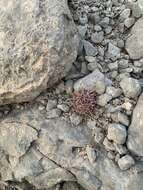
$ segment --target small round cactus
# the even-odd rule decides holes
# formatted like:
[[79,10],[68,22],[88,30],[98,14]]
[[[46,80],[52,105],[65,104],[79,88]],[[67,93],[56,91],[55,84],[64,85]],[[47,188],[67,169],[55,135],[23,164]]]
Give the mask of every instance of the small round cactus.
[[73,110],[77,113],[81,115],[87,116],[91,116],[94,115],[95,110],[96,106],[96,95],[97,95],[95,91],[87,90],[83,89],[85,90],[81,90],[73,93],[72,104],[73,102]]

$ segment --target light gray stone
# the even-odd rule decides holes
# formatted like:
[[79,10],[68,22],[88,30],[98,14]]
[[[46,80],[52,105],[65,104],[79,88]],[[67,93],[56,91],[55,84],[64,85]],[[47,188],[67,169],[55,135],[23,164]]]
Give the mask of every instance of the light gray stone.
[[120,112],[116,112],[112,114],[111,113],[111,117],[114,122],[124,124],[122,125],[129,126],[130,122],[128,116],[123,113]]
[[64,104],[58,104],[57,107],[58,108],[64,112],[68,112],[70,109],[68,105]]
[[96,90],[96,85],[97,81],[105,81],[105,78],[103,74],[97,69],[95,69],[92,73],[88,75],[83,78],[82,78],[75,82],[74,86],[74,90],[78,91],[79,90],[83,89],[90,90]]
[[57,108],[53,109],[52,109],[48,111],[47,112],[47,116],[46,117],[47,119],[51,119],[60,117],[62,112],[61,109]]
[[110,124],[108,127],[108,132],[107,137],[108,139],[113,141],[118,144],[124,144],[126,140],[127,134],[126,128],[122,125],[120,124],[112,123],[114,124]]
[[109,151],[115,151],[115,147],[113,143],[111,142],[106,138],[105,138],[103,142],[103,146],[104,145],[106,150]]
[[131,168],[135,163],[134,159],[130,156],[128,155],[126,155],[122,157],[118,160],[118,164],[121,170],[127,170]]
[[76,180],[74,176],[71,173],[60,167],[53,162],[47,158],[42,158],[43,156],[39,152],[34,150],[35,149],[31,149],[20,161],[14,169],[14,177],[19,181],[21,181],[23,179],[27,180],[28,182],[34,186],[39,189],[45,189],[50,188],[63,181],[74,181]]
[[94,28],[95,31],[97,32],[102,31],[102,27],[99,25],[95,25]]
[[100,32],[96,32],[92,34],[91,39],[93,43],[97,43],[97,44],[102,42],[104,38],[104,32],[102,31]]
[[[56,190],[54,186],[59,183],[62,183],[76,180],[84,188],[90,190],[118,190],[119,188],[123,190],[142,190],[143,184],[143,176],[142,169],[143,171],[143,166],[142,162],[138,162],[134,167],[127,171],[121,171],[117,165],[111,160],[107,158],[107,155],[104,150],[98,151],[98,158],[94,164],[91,164],[87,158],[88,157],[83,157],[81,153],[85,153],[84,151],[87,145],[90,145],[92,137],[91,132],[88,127],[83,124],[75,127],[71,125],[71,123],[67,122],[66,118],[62,119],[63,118],[51,119],[47,120],[44,115],[37,110],[34,109],[30,110],[31,109],[20,112],[13,112],[11,116],[8,116],[9,124],[10,126],[12,122],[19,124],[22,120],[26,124],[33,129],[37,130],[38,135],[38,139],[34,141],[24,155],[21,156],[16,165],[12,164],[12,160],[10,155],[5,155],[3,150],[0,159],[0,173],[4,181],[19,182],[26,181],[38,188],[48,189],[53,186],[52,190]],[[114,144],[107,139],[114,147],[113,151],[116,151]],[[9,130],[9,137],[11,134],[11,130]],[[118,153],[118,155],[118,161],[120,158]],[[9,139],[7,137],[7,142]]]
[[102,142],[103,144],[104,137],[105,139],[105,134],[100,130],[95,130],[94,134],[95,132],[94,137],[95,143],[101,144]]
[[78,27],[78,31],[82,39],[83,38],[84,38],[87,31],[87,26],[89,25],[79,25]]
[[116,151],[121,155],[125,155],[127,152],[128,151],[126,147],[122,145],[116,144],[115,145]]
[[18,158],[24,155],[29,148],[32,142],[38,138],[38,134],[36,130],[32,128],[27,124],[23,121],[15,122],[11,120],[13,119],[5,119],[7,120],[2,120],[4,121],[0,123],[0,147],[9,155]]
[[28,153],[23,156],[20,161],[14,168],[14,178],[18,180],[16,181],[21,181],[23,179],[28,177],[33,176],[33,177],[38,175],[42,172],[44,172],[44,171],[41,164],[40,165],[40,160],[42,157],[42,155],[37,151],[32,148],[32,150],[31,148],[29,152],[28,150]]
[[96,61],[94,62],[92,62],[87,65],[88,70],[91,71],[95,71],[93,70],[98,69],[98,65]]
[[79,147],[83,147],[90,143],[91,132],[83,124],[78,126],[72,125],[68,122],[60,118],[56,118],[58,119],[46,120],[45,120],[43,124],[42,123],[43,128],[41,128],[41,133],[40,131],[39,137],[36,142],[38,150],[40,150],[41,153],[46,156],[50,159],[63,166],[63,167],[67,167],[73,158],[74,156],[72,152],[72,148]]
[[67,94],[72,94],[73,90],[73,80],[68,80],[67,82],[66,80],[65,86]]
[[141,59],[137,61],[134,61],[134,65],[137,67],[143,67],[143,59]]
[[99,23],[100,19],[101,19],[99,13],[100,12],[96,12],[92,14],[90,18],[91,22],[94,24],[95,24]]
[[87,122],[87,127],[92,130],[96,129],[97,128],[96,125],[96,121],[91,119],[88,119]]
[[124,48],[125,43],[123,39],[119,39],[117,42],[118,47],[120,48]]
[[70,117],[70,119],[71,123],[75,125],[76,126],[80,124],[82,122],[83,118],[79,115],[75,113],[72,113]]
[[[143,14],[142,11],[141,7],[138,2],[140,1],[138,1],[133,3],[132,4],[132,13],[133,17],[138,18],[140,18],[142,15]],[[141,1],[142,1],[143,0],[141,0]]]
[[106,89],[106,93],[109,95],[110,95],[114,98],[115,98],[119,97],[122,93],[121,89],[120,88],[116,88],[112,86],[108,86]]
[[5,182],[4,181],[12,180],[13,179],[12,168],[7,158],[7,156],[3,150],[0,150],[0,171],[1,181]]
[[[115,165],[114,161],[113,161],[105,156],[101,155],[101,157],[99,157],[98,162],[94,170],[97,175],[98,179],[102,179],[102,187],[99,189],[102,190],[120,190],[118,189],[125,190],[142,190],[143,181],[142,180],[143,175],[141,171],[136,168],[134,168],[134,167],[129,170],[125,171],[123,171]],[[142,171],[142,163],[139,167],[140,167]],[[112,176],[110,179],[109,176]]]
[[138,20],[135,24],[132,29],[131,34],[127,40],[126,43],[126,50],[127,50],[129,54],[131,59],[135,59],[134,60],[143,58],[143,20],[142,18]]
[[129,127],[128,134],[128,138],[127,145],[129,150],[135,154],[139,156],[143,156],[143,130],[142,132],[143,128],[143,94],[140,95],[142,96],[140,96],[136,106],[133,112],[132,121],[130,126]]
[[[42,158],[41,162],[40,163],[44,171],[39,174],[40,175],[34,176],[27,176],[26,179],[29,183],[34,185],[36,188],[41,189],[48,189],[64,181],[76,181],[76,178],[68,171],[63,168],[60,167],[50,160],[51,159],[46,158]],[[31,162],[31,168],[32,166],[33,162],[32,164]]]
[[101,106],[104,106],[108,104],[108,101],[109,103],[112,99],[112,96],[106,93],[105,93],[101,95],[100,95],[97,100],[97,104]]
[[94,164],[96,160],[97,156],[94,148],[93,148],[89,146],[86,147],[86,152],[89,160],[91,164]]
[[134,25],[135,21],[135,18],[128,18],[124,21],[124,25],[128,28],[129,28]]
[[102,184],[101,183],[101,182],[96,176],[92,175],[93,174],[85,170],[72,169],[72,172],[76,175],[78,183],[83,187],[88,190],[99,190]]
[[116,155],[115,154],[115,153],[110,151],[110,152],[107,153],[107,157],[112,160],[114,160]]
[[52,0],[45,0],[37,2],[37,0],[13,0],[9,0],[5,4],[5,0],[1,0],[0,5],[1,9],[0,10],[0,65],[0,105],[18,102],[30,101],[40,94],[42,91],[51,86],[67,74],[71,67],[73,62],[76,58],[78,45],[78,35],[69,10],[65,0]]
[[84,49],[87,56],[93,56],[97,55],[98,51],[97,53],[97,48],[95,47],[89,42],[85,40],[83,41],[84,47]]
[[105,91],[106,90],[106,86],[105,81],[98,80],[100,81],[97,81],[95,85],[95,89],[98,94],[103,94]]
[[52,109],[57,107],[57,102],[58,104],[57,99],[48,99],[48,104],[47,102],[46,110],[48,111],[52,110]]
[[97,62],[96,61],[96,57],[92,56],[85,56],[85,60],[89,63]]
[[100,22],[100,26],[104,27],[102,28],[107,28],[109,26],[110,22],[110,21],[109,17],[104,17]]
[[141,87],[139,81],[136,79],[130,77],[130,78],[125,77],[125,78],[122,79],[120,83],[120,85],[123,91],[125,96],[129,98],[136,98],[140,95],[141,91]]
[[138,3],[141,10],[142,12],[143,10],[143,0],[138,0],[138,2],[136,3]]
[[124,79],[125,78],[130,78],[130,74],[128,73],[121,73],[116,77],[117,81],[120,81]]
[[88,18],[86,14],[84,14],[80,16],[79,19],[79,23],[82,25],[84,25],[88,23]]
[[108,46],[108,52],[107,50],[108,57],[112,59],[113,60],[117,60],[115,59],[119,58],[120,54],[120,48],[119,48],[111,43],[109,43]]
[[129,61],[126,59],[121,59],[118,63],[120,71],[121,69],[125,69],[129,67]]
[[[76,147],[84,147],[90,143],[91,135],[90,130],[83,126],[84,125],[75,127],[65,120],[59,119],[51,119],[47,120],[38,110],[32,109],[34,110],[26,110],[21,113],[14,112],[9,118],[0,123],[2,126],[0,127],[3,132],[4,129],[3,137],[6,133],[7,143],[4,136],[4,141],[0,140],[3,144],[0,145],[4,150],[2,153],[3,154],[0,158],[0,175],[2,171],[1,179],[8,182],[8,180],[21,182],[21,181],[25,180],[39,189],[46,189],[64,181],[76,181],[75,177],[68,170],[61,168],[63,167],[65,168],[71,164],[71,160],[74,160],[75,156],[72,151]],[[19,147],[20,142],[26,142],[26,143]],[[7,126],[11,127],[11,129],[7,131]],[[15,138],[15,129],[17,131],[17,135]],[[32,136],[34,133],[34,137]],[[58,166],[61,165],[62,167]],[[9,160],[6,159],[9,158]]]
[[118,62],[116,61],[117,62],[109,63],[108,66],[111,71],[116,70],[118,70]]
[[128,9],[125,9],[121,12],[120,16],[120,20],[123,21],[128,18],[129,18],[130,14],[131,14],[131,10],[127,8]]

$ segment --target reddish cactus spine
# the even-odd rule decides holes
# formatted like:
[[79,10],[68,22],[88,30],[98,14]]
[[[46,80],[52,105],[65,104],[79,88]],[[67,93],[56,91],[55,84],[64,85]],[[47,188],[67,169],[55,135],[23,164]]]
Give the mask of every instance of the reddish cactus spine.
[[94,115],[96,106],[96,95],[97,95],[95,91],[87,90],[84,89],[73,93],[72,103],[73,105],[73,110],[77,113],[81,115],[89,116]]

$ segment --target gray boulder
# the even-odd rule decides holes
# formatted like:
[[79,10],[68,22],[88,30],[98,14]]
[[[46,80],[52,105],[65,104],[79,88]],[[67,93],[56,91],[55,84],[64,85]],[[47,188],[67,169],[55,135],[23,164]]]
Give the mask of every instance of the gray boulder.
[[20,161],[16,166],[13,173],[16,180],[20,181],[23,179],[24,179],[34,186],[39,189],[45,189],[50,188],[63,181],[74,181],[76,180],[74,176],[71,173],[60,167],[53,162],[47,158],[43,157],[40,153],[32,148],[31,148],[29,152],[23,157],[22,157]]
[[143,156],[143,94],[140,95],[142,96],[140,96],[136,106],[133,112],[133,115],[131,124],[128,131],[128,138],[127,145],[129,150],[133,153],[139,156]]
[[[143,175],[142,173],[143,167],[142,163],[138,163],[132,168],[130,164],[130,170],[124,171],[120,170],[119,168],[112,160],[108,159],[104,149],[100,150],[96,146],[96,150],[98,154],[97,158],[93,164],[87,157],[82,156],[87,146],[91,143],[92,135],[90,129],[83,125],[74,126],[65,119],[60,118],[54,119],[46,119],[46,114],[41,115],[39,111],[34,109],[32,110],[26,110],[21,113],[13,113],[1,122],[0,128],[7,125],[12,126],[12,130],[6,130],[7,138],[6,144],[9,144],[9,147],[3,145],[0,154],[0,175],[3,182],[7,181],[18,182],[26,181],[33,185],[38,189],[49,189],[62,182],[78,182],[81,186],[87,190],[112,190],[110,189],[119,190],[119,186],[121,190],[142,190],[143,182]],[[10,146],[13,150],[16,141],[18,147],[20,140],[20,133],[26,148],[19,151],[17,148],[13,155],[11,150],[10,152]],[[28,134],[21,132],[18,131],[23,128],[24,124],[31,130],[28,141]],[[14,145],[13,145],[10,137],[13,131],[14,131],[13,141]],[[31,134],[35,134],[34,138],[31,138]],[[17,136],[15,136],[15,130],[17,130]],[[1,135],[1,139],[6,138]],[[125,163],[126,167],[128,165],[130,163]],[[18,151],[19,154],[14,154]],[[26,132],[29,133],[30,130]]]
[[[107,156],[100,155],[100,156],[94,170],[95,170],[96,176],[100,179],[102,179],[102,185],[100,189],[101,190],[119,190],[117,189],[124,190],[142,190],[143,181],[142,180],[143,175],[141,171],[142,171],[143,164],[138,164],[138,167],[131,168],[131,169],[127,171],[123,171],[118,168],[114,163],[114,162],[106,157]],[[112,177],[109,177],[110,176]]]
[[0,64],[0,104],[7,104],[11,103],[29,101],[39,95],[43,90],[52,85],[67,74],[72,64],[71,63],[75,60],[77,55],[78,37],[75,27],[68,8],[66,0],[52,0],[45,0],[41,1],[33,0],[8,0],[5,4],[5,0],[1,0],[0,5]]
[[3,120],[0,124],[0,145],[1,149],[0,156],[0,175],[3,182],[10,180],[14,182],[20,182],[24,180],[28,181],[32,185],[39,189],[46,189],[55,186],[55,185],[64,181],[76,181],[75,177],[70,171],[68,167],[75,156],[72,152],[75,147],[83,147],[90,143],[90,131],[82,126],[73,126],[65,120],[59,118],[55,119],[46,119],[46,114],[41,116],[40,112],[33,109],[34,110],[27,110],[20,113],[14,112],[8,118]]
[[[34,187],[35,186],[39,189],[46,189],[55,186],[55,185],[60,183],[64,181],[68,181],[68,182],[72,181],[76,181],[76,179],[73,174],[68,171],[65,169],[59,166],[49,159],[47,158],[41,158],[43,159],[39,162],[44,171],[40,173],[40,174],[35,177],[34,174],[31,176],[26,177],[26,179],[31,185],[32,183]],[[26,161],[25,165],[27,163]],[[20,170],[21,172],[21,169]]]
[[143,58],[143,18],[140,18],[133,27],[131,33],[131,34],[127,40],[126,43],[126,50],[127,50],[129,54],[131,59],[135,59],[134,60]]

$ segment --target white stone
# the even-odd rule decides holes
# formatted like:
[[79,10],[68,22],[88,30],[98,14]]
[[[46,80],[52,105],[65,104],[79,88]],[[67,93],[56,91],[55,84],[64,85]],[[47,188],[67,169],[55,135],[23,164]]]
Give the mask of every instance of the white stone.
[[130,156],[129,155],[125,155],[127,156],[124,156],[118,160],[118,164],[121,170],[127,170],[131,168],[135,163],[134,159]]
[[136,79],[130,77],[130,78],[125,77],[125,79],[124,77],[122,81],[121,79],[120,85],[123,91],[125,96],[129,98],[136,98],[140,95],[141,91],[141,87],[139,81]]
[[127,132],[125,126],[124,126],[120,124],[112,123],[114,124],[110,124],[108,127],[108,132],[107,137],[108,139],[113,141],[114,142],[118,144],[124,144],[126,140],[127,134]]

